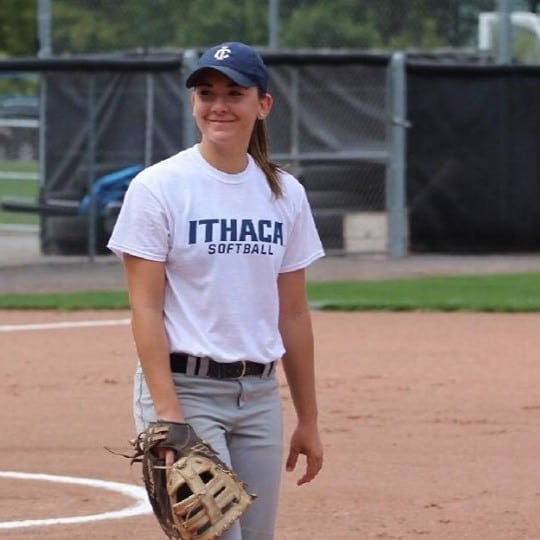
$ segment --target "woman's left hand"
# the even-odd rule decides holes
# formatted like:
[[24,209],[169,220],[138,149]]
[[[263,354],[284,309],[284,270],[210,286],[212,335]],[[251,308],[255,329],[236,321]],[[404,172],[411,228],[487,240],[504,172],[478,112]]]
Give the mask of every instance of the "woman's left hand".
[[323,462],[323,447],[320,438],[317,426],[316,424],[305,424],[299,423],[292,435],[289,452],[286,462],[286,469],[289,473],[295,469],[300,454],[305,455],[307,463],[305,474],[296,482],[299,486],[314,479],[321,469]]

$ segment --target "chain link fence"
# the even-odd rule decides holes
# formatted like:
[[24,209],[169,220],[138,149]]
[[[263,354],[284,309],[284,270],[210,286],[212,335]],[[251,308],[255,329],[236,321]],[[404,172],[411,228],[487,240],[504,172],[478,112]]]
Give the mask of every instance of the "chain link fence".
[[[410,56],[462,59],[494,58],[501,39],[501,27],[495,11],[503,6],[503,0],[249,0],[126,0],[118,3],[107,0],[35,0],[38,56],[89,62],[96,58],[182,57],[183,51],[229,40],[245,41],[258,47],[268,60],[276,106],[270,118],[273,158],[294,172],[305,186],[327,249],[349,252],[386,250],[388,224],[386,219],[389,158],[388,59],[394,50],[406,51]],[[76,73],[48,75],[0,69],[0,196],[13,187],[16,195],[35,196],[39,187],[42,196],[63,199],[75,207],[101,175],[135,164],[147,165],[192,143],[181,96],[175,82],[157,84],[158,78],[140,74],[141,84],[127,88],[112,70],[105,70],[106,85],[91,84]],[[70,242],[85,251],[84,235],[88,225],[82,219],[78,230],[67,216],[41,217],[41,224],[48,223],[44,235],[61,244],[63,236],[75,235]],[[534,24],[524,33],[512,32],[514,60],[540,64],[539,41],[530,37]],[[539,3],[533,0],[505,0],[512,17],[528,11],[532,22]],[[36,214],[0,213],[0,220],[36,223]],[[25,117],[7,112],[10,98],[27,100]],[[137,138],[136,144],[116,148],[118,129]],[[302,65],[302,55],[319,54],[316,64]],[[19,141],[18,146],[3,144],[1,137],[7,133]],[[164,128],[162,119],[179,118],[175,129]],[[348,53],[373,58],[365,61],[346,61]],[[282,59],[289,54],[295,58],[292,66]],[[38,83],[47,79],[48,93]],[[35,183],[22,182],[12,183],[22,177]],[[39,164],[41,186],[36,185]],[[80,92],[70,90],[81,84]]]

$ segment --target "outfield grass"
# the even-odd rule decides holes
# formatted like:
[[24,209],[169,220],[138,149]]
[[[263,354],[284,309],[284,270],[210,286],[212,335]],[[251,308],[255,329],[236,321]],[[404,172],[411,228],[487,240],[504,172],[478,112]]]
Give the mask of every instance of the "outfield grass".
[[[0,199],[6,197],[36,200],[38,196],[39,185],[37,180],[15,179],[1,177],[0,180]],[[0,210],[0,224],[14,224],[37,225],[39,221],[37,214],[30,213],[8,212]],[[28,173],[37,174],[38,170],[38,162],[27,162],[5,161],[0,163],[0,174],[5,175],[11,173]]]
[[38,161],[0,161],[0,171],[4,172],[8,172],[29,173],[37,174],[39,169],[39,165]]
[[84,291],[75,293],[49,293],[27,294],[12,294],[0,295],[0,309],[33,309],[56,310],[72,311],[79,310],[104,310],[127,309],[129,306],[127,293],[120,291]]
[[344,310],[379,310],[402,311],[412,310],[435,311],[521,312],[533,312],[540,311],[540,273],[441,277],[368,282],[364,281],[360,282],[319,283],[308,285],[309,297],[313,306],[321,309]]
[[[308,284],[308,294],[312,306],[317,309],[349,311],[367,311],[371,310],[394,311],[461,311],[484,312],[540,312],[540,273],[524,273],[480,276],[439,277],[375,281],[337,282],[314,282]],[[22,295],[18,294],[0,295],[0,309],[44,309],[67,310],[96,309],[128,309],[127,293],[120,291],[88,291],[79,293]]]

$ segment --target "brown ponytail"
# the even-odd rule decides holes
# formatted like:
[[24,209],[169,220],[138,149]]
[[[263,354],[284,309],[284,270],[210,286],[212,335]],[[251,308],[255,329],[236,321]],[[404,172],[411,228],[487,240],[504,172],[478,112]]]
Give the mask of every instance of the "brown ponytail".
[[269,138],[265,120],[257,119],[255,123],[249,144],[248,151],[266,176],[269,186],[274,196],[278,198],[282,196],[282,188],[279,175],[280,167],[270,161],[269,156],[270,151],[269,146]]

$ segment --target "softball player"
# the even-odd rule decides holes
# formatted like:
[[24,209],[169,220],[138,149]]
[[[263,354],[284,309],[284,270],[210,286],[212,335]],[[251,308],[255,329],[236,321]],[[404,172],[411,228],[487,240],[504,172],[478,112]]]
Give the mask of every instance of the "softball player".
[[238,523],[221,537],[227,540],[272,540],[274,535],[283,454],[281,405],[276,372],[278,362],[282,363],[298,419],[288,450],[286,470],[293,471],[301,454],[306,456],[306,468],[297,484],[312,481],[322,466],[323,450],[318,431],[312,329],[305,289],[305,267],[324,254],[304,189],[296,179],[270,162],[265,121],[272,107],[266,67],[258,54],[245,44],[234,42],[218,45],[207,50],[185,83],[192,91],[193,115],[201,135],[200,143],[144,170],[131,182],[108,247],[123,259],[132,313],[132,330],[139,360],[134,381],[134,417],[139,432],[154,418],[190,423],[201,437],[209,442],[258,497]]

